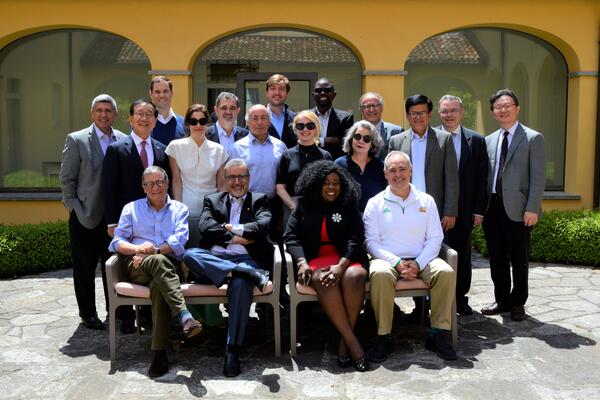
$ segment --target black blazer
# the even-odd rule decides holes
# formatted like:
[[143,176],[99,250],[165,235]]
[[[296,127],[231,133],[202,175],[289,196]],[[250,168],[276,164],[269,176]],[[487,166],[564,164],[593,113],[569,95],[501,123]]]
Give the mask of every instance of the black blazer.
[[284,106],[284,121],[281,138],[275,128],[271,123],[268,130],[269,134],[270,135],[277,138],[283,141],[287,148],[291,148],[297,144],[297,138],[295,134],[292,129],[292,123],[296,113],[290,109],[286,103]]
[[[207,139],[220,144],[218,131],[215,123],[214,125],[209,126],[206,130],[206,137]],[[233,133],[235,142],[249,134],[249,131],[246,129],[238,126],[234,126]]]
[[[126,138],[108,146],[103,163],[102,185],[105,199],[105,220],[107,224],[117,224],[123,207],[130,202],[145,196],[142,186],[142,175],[144,170],[142,162],[133,140],[129,135]],[[165,169],[171,182],[171,174],[168,159],[165,152],[166,146],[154,139],[150,138],[154,156],[154,165]]]
[[[248,192],[242,207],[239,223],[244,224],[243,238],[255,241],[245,246],[249,254],[263,269],[271,271],[273,264],[273,246],[267,239],[271,217],[267,196],[261,193]],[[226,246],[233,239],[234,234],[228,231],[224,227],[230,220],[231,203],[227,192],[222,192],[209,195],[204,198],[204,204],[199,223],[199,227],[202,238],[199,246],[208,250],[214,245]]]
[[[334,160],[345,154],[342,150],[343,141],[346,131],[351,128],[354,123],[353,113],[333,108],[332,107],[328,122],[326,137],[336,137],[339,139],[339,143],[335,145],[325,145],[323,148],[329,152]],[[316,107],[311,110],[318,115]]]
[[340,205],[328,206],[321,204],[313,204],[301,199],[298,205],[289,218],[284,237],[284,241],[295,265],[298,259],[303,258],[309,261],[317,257],[321,241],[321,228],[323,217],[325,217],[327,233],[331,242],[336,248],[340,255],[354,262],[360,262],[366,269],[369,264],[367,256],[363,246],[364,240],[364,227],[361,215],[356,202],[352,201],[344,206]]

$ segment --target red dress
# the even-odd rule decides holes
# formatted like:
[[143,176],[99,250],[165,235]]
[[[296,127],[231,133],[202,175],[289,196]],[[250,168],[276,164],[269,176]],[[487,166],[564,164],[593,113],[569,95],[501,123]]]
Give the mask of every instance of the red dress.
[[[326,226],[326,220],[324,216],[321,227],[321,243],[317,257],[314,259],[307,262],[311,270],[315,270],[337,264],[341,257],[337,251],[336,247],[331,243],[327,233]],[[359,267],[362,265],[360,263],[353,262],[347,267],[353,267],[357,266]]]

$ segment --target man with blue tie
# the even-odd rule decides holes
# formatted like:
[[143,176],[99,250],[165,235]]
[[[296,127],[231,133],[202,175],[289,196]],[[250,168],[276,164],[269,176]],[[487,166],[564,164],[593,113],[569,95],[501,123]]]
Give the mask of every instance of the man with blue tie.
[[107,94],[101,94],[93,99],[91,106],[92,125],[87,128],[68,134],[62,156],[60,180],[63,197],[63,203],[69,212],[69,233],[73,266],[73,278],[76,297],[82,324],[90,329],[104,329],[104,325],[97,316],[95,300],[95,272],[98,261],[100,259],[106,306],[108,311],[108,300],[105,269],[105,263],[110,254],[107,248],[111,238],[107,235],[104,217],[104,203],[101,185],[103,159],[109,145],[127,136],[112,127],[118,111],[116,101]]

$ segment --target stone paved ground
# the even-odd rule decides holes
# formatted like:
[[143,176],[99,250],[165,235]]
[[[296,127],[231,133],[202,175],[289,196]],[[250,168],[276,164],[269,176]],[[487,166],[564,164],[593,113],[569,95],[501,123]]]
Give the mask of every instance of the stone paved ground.
[[[477,312],[473,317],[459,317],[459,361],[444,362],[423,347],[424,325],[409,323],[402,311],[395,320],[396,350],[387,361],[365,373],[339,369],[335,364],[336,336],[333,329],[317,308],[305,310],[305,323],[300,327],[299,340],[303,344],[297,357],[290,358],[284,347],[284,357],[273,357],[272,330],[262,321],[252,319],[242,360],[243,374],[236,379],[226,379],[221,376],[224,329],[209,329],[193,343],[183,343],[170,353],[170,373],[154,382],[145,375],[150,360],[148,335],[119,337],[117,362],[110,363],[107,331],[92,331],[79,326],[70,270],[66,270],[0,282],[0,399],[125,399],[158,398],[180,399],[196,397],[230,399],[258,398],[427,399],[600,399],[600,269],[532,264],[530,274],[530,296],[527,311],[531,318],[521,323],[513,322],[506,316],[485,317]],[[470,303],[477,310],[491,300],[492,287],[485,258],[477,258]],[[371,344],[375,331],[371,317],[366,313],[359,322],[358,335],[367,348]],[[399,307],[405,312],[410,311],[412,301],[403,301]],[[98,289],[99,309],[103,297]],[[288,338],[283,337],[285,348]]]

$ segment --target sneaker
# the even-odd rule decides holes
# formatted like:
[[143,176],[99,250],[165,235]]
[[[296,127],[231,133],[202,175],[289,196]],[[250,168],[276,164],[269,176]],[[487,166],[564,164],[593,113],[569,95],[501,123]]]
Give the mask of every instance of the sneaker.
[[457,355],[451,344],[451,342],[448,337],[450,336],[450,331],[439,331],[433,335],[427,335],[425,343],[425,348],[431,351],[436,353],[439,357],[445,360],[457,360]]
[[386,360],[389,355],[394,351],[394,346],[391,334],[385,335],[378,335],[378,339],[376,344],[369,350],[367,356],[370,361],[375,362],[382,362]]

